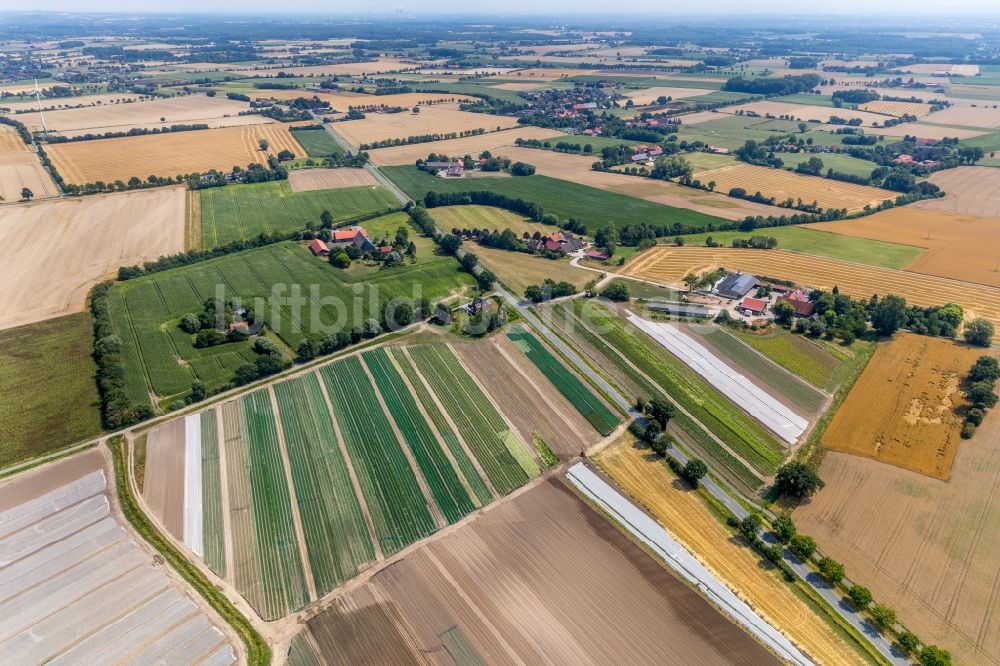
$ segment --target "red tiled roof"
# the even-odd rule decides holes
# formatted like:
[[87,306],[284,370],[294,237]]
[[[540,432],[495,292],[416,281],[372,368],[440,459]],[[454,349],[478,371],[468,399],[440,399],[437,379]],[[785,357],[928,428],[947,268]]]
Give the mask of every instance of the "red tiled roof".
[[310,241],[309,246],[311,250],[315,254],[328,253],[329,249],[325,242],[320,239],[314,239]]
[[750,297],[745,297],[738,307],[754,312],[763,312],[766,307],[766,301]]
[[368,236],[365,230],[360,227],[353,227],[349,229],[335,230],[333,233],[333,240],[339,242],[353,240],[359,233],[367,238]]

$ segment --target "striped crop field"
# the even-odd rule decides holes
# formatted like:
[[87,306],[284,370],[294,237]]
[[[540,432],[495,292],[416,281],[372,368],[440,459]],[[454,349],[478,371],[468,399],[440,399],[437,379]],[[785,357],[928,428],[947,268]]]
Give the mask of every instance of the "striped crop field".
[[218,422],[216,410],[209,410],[200,414],[202,474],[201,478],[203,546],[205,563],[220,577],[225,577],[226,567],[223,516],[221,474],[219,451]]
[[516,326],[506,335],[541,371],[570,403],[591,423],[598,432],[605,436],[614,431],[621,421],[606,405],[554,356],[541,343],[538,339],[523,327]]
[[765,475],[773,474],[784,459],[784,449],[765,428],[735,406],[676,358],[658,347],[656,343],[607,309],[589,302],[573,303],[577,313],[583,321],[594,325],[590,332],[604,331],[598,335],[604,342],[614,348],[653,379],[671,398],[714,433],[753,467]]
[[320,371],[331,402],[332,408],[361,487],[383,553],[389,555],[436,531],[435,522],[415,475],[379,403],[373,387],[358,357],[350,357],[323,367]]
[[409,358],[398,347],[388,352],[397,366],[401,370],[413,392],[414,396],[419,400],[431,424],[445,443],[471,489],[479,505],[486,505],[494,499],[492,494],[460,440],[435,402],[430,391],[421,379]]
[[418,370],[435,392],[498,493],[505,495],[526,483],[529,478],[538,474],[540,470],[520,437],[508,426],[489,400],[464,369],[450,349],[444,346],[417,346],[409,350]]
[[438,506],[449,523],[456,522],[476,508],[457,473],[423,416],[414,398],[384,349],[377,349],[362,353],[363,359],[388,410],[388,417],[394,419],[397,426],[412,454]]
[[306,551],[318,595],[322,596],[344,581],[354,576],[361,565],[375,559],[375,551],[338,442],[318,377],[314,373],[281,383],[274,386],[289,459],[289,466],[302,523]]

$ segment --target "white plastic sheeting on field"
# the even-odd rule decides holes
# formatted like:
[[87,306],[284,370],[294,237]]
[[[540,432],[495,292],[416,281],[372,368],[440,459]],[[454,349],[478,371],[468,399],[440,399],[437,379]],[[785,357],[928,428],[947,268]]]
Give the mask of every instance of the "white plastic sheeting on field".
[[577,463],[568,470],[567,477],[580,491],[597,504],[617,522],[646,545],[684,578],[696,586],[707,597],[737,623],[746,628],[780,657],[793,664],[804,665],[813,663],[784,636],[759,616],[702,565],[661,526],[631,503],[614,488],[582,463]]
[[708,349],[670,324],[649,321],[628,312],[627,320],[651,337],[702,377],[711,385],[766,427],[790,444],[794,444],[808,426],[808,421],[799,415],[717,357]]
[[185,454],[184,477],[184,509],[183,540],[186,545],[199,556],[203,556],[203,521],[202,498],[202,462],[200,413],[185,417]]

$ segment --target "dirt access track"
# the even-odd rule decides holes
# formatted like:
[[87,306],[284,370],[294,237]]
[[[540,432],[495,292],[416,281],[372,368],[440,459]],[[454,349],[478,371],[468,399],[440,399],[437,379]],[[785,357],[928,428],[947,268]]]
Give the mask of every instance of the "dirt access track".
[[325,611],[309,620],[305,634],[324,664],[457,662],[462,663],[658,663],[668,654],[678,663],[773,664],[778,660],[628,538],[557,479],[550,479],[513,498],[495,505],[448,534],[421,547],[333,601]]
[[0,320],[0,329],[12,327],[83,310],[88,291],[96,283],[114,274],[117,268],[184,251],[185,191],[182,186],[19,204],[4,208],[0,234]]

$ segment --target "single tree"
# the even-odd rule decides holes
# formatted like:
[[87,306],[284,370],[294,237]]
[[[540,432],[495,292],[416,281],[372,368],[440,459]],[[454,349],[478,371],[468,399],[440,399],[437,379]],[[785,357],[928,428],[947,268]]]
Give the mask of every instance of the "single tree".
[[688,482],[697,487],[699,482],[708,472],[708,468],[705,462],[697,458],[690,458],[683,468],[682,475]]
[[981,318],[977,318],[966,323],[963,332],[963,337],[968,343],[980,346],[987,347],[991,346],[992,339],[995,332],[994,325],[988,320]]
[[794,319],[795,313],[794,307],[790,304],[781,300],[775,304],[772,309],[775,318],[775,322],[782,325],[790,325]]
[[661,429],[665,429],[667,424],[676,412],[675,406],[671,403],[663,399],[657,398],[653,398],[647,405],[647,414],[658,423]]
[[260,139],[259,142],[259,147],[261,151],[267,151],[270,145],[268,140],[266,139]]
[[800,500],[809,497],[825,485],[813,468],[803,463],[794,461],[785,464],[779,468],[775,478],[775,487],[779,494],[787,495]]
[[921,666],[951,666],[952,662],[952,658],[950,652],[934,645],[927,645],[919,652],[918,660]]
[[33,198],[34,195],[31,189],[24,187],[21,191],[21,196],[22,200],[29,201]]
[[882,629],[887,629],[893,627],[896,623],[896,612],[891,608],[883,604],[876,604],[870,608],[869,612],[873,620],[878,627]]
[[902,631],[898,637],[898,642],[900,646],[906,654],[910,654],[916,651],[920,645],[920,640],[915,634],[909,631]]
[[873,326],[880,335],[890,336],[903,326],[907,320],[907,307],[905,299],[899,296],[889,295],[880,299],[873,309],[871,320]]
[[830,583],[837,584],[841,582],[845,576],[845,566],[829,557],[822,557],[818,564],[820,572]]
[[796,534],[789,540],[789,550],[800,559],[804,561],[808,561],[816,551],[816,541],[811,537],[800,534]]
[[747,540],[751,542],[756,540],[762,526],[762,519],[756,514],[751,513],[741,520],[738,528],[741,535]]
[[781,543],[787,544],[797,533],[793,520],[789,514],[781,514],[776,517],[772,523],[773,530]]
[[858,584],[853,584],[848,591],[848,596],[856,607],[862,609],[867,607],[872,601],[872,594],[868,588]]

